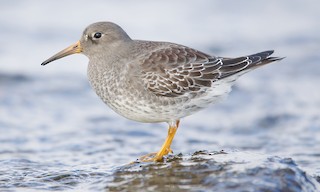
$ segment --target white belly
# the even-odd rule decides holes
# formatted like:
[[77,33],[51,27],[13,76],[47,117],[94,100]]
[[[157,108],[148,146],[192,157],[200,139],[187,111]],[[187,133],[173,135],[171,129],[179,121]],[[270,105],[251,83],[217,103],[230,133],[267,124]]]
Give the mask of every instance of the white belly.
[[111,92],[104,88],[95,88],[96,92],[105,103],[112,109],[119,114],[127,118],[135,121],[152,123],[157,122],[167,122],[177,120],[190,115],[202,109],[207,107],[211,104],[216,103],[225,97],[231,89],[231,83],[226,83],[222,81],[217,82],[219,83],[214,83],[212,87],[205,90],[205,92],[197,97],[191,98],[188,95],[176,97],[163,97],[156,96],[152,94],[143,94],[136,91],[126,91],[125,89],[121,91]]

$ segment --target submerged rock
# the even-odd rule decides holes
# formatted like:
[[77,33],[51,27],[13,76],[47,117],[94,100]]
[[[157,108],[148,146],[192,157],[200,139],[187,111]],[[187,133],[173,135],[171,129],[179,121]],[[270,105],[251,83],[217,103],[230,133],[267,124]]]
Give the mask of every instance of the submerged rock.
[[256,191],[284,191],[288,192],[315,191],[320,191],[319,183],[313,178],[297,167],[293,160],[289,158],[269,157],[265,155],[242,152],[229,152],[227,153],[223,151],[217,152],[198,151],[191,155],[183,155],[169,156],[164,163],[136,163],[121,167],[114,172],[112,181],[106,185],[106,189],[112,191],[186,191]]

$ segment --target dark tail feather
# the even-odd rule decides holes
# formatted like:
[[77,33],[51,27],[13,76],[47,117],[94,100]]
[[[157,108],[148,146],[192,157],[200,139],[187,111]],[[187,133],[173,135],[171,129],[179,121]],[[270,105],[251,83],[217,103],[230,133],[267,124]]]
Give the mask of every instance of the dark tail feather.
[[286,57],[269,57],[275,52],[272,50],[268,50],[270,51],[266,51],[258,53],[251,55],[248,56],[249,59],[252,60],[252,67],[259,67],[272,62],[281,60],[285,58]]
[[274,51],[272,50],[268,50],[270,51],[266,51],[254,54],[247,56],[235,58],[224,58],[223,60],[223,64],[220,69],[222,73],[221,77],[219,78],[223,78],[231,76],[243,71],[247,72],[254,69],[265,65],[272,62],[281,60],[284,58],[278,57],[270,57],[270,55],[272,55]]

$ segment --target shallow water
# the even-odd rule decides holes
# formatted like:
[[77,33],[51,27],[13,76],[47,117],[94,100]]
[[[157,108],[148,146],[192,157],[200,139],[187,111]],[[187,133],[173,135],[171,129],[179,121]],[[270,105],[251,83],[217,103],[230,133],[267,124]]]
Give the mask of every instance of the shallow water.
[[[14,38],[1,38],[0,59],[0,191],[176,191],[320,191],[320,115],[320,92],[317,88],[320,82],[319,47],[320,43],[318,18],[320,13],[312,8],[319,6],[287,0],[282,2],[270,1],[259,11],[261,4],[244,1],[243,6],[228,2],[200,1],[196,4],[173,3],[169,10],[183,7],[186,13],[175,14],[170,11],[165,15],[161,12],[149,11],[149,19],[142,14],[131,14],[130,18],[118,15],[119,10],[132,11],[132,7],[141,10],[152,7],[162,8],[163,4],[147,3],[137,6],[128,2],[124,7],[117,3],[104,3],[87,5],[84,1],[77,4],[79,10],[86,6],[92,16],[81,19],[68,12],[74,4],[67,4],[59,10],[60,15],[54,14],[60,5],[52,2],[48,4],[31,1],[27,4],[22,1],[2,3],[1,36]],[[249,73],[239,79],[229,97],[223,102],[182,120],[172,147],[174,155],[169,156],[164,163],[130,163],[140,156],[158,150],[166,136],[166,124],[145,124],[133,122],[120,117],[103,104],[91,89],[86,78],[85,70],[87,59],[82,56],[73,56],[41,68],[40,63],[49,56],[77,40],[83,29],[89,22],[106,19],[122,23],[129,33],[138,38],[168,40],[190,45],[199,49],[219,55],[240,55],[271,48],[276,49],[275,56],[287,56],[284,60]],[[209,21],[220,25],[221,31],[217,31],[215,27],[204,25]],[[203,30],[187,30],[191,22],[195,28],[206,26]],[[97,16],[96,12],[102,7],[107,7],[108,11]],[[166,27],[170,27],[177,23],[181,26],[172,30],[162,30]],[[250,7],[252,12],[244,12],[236,7]],[[198,10],[207,10],[197,14],[193,13],[194,7]],[[250,29],[246,22],[257,26]],[[230,33],[236,29],[239,33]],[[131,19],[143,24],[138,24]]]

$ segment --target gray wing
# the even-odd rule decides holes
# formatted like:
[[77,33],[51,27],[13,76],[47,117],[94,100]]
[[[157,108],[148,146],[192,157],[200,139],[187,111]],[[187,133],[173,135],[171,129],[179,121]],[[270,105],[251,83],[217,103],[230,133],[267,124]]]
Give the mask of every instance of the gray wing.
[[152,52],[142,63],[142,77],[145,87],[156,95],[158,96],[175,97],[188,93],[198,91],[204,87],[211,87],[212,83],[219,80],[236,74],[242,71],[281,59],[274,57],[269,57],[274,51],[267,51],[243,57],[233,58],[223,58],[215,57],[187,47],[175,45]]

